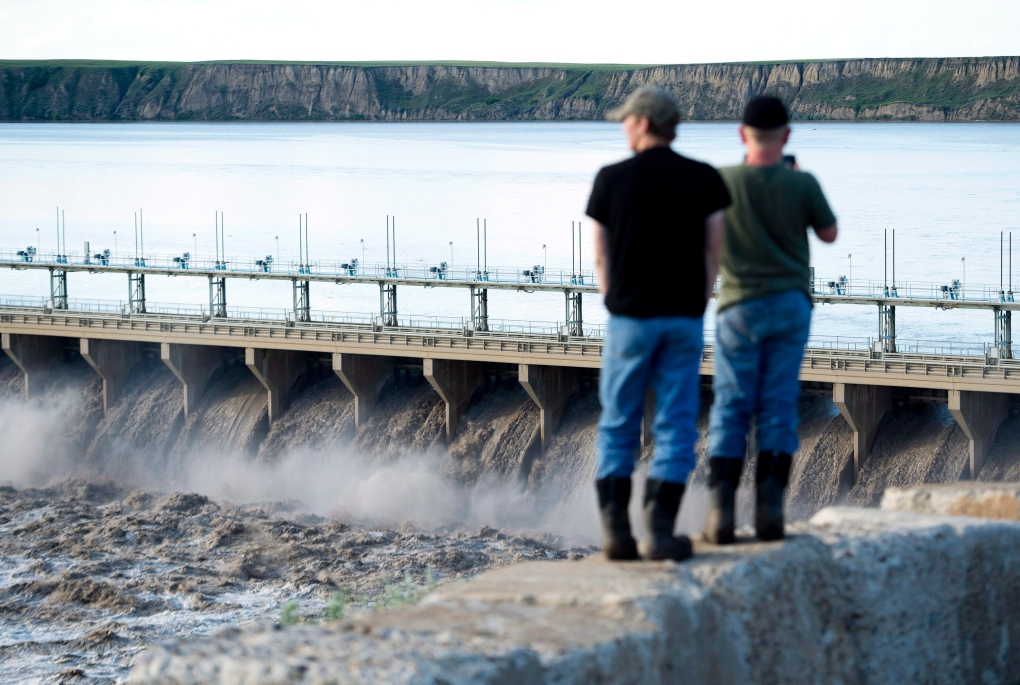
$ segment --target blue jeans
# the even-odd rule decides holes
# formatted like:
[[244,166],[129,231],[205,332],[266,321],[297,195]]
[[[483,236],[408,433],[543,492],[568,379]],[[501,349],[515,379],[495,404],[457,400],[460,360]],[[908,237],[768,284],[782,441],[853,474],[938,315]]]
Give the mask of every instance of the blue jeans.
[[649,473],[650,478],[677,483],[685,483],[696,462],[694,446],[698,436],[696,424],[699,405],[699,369],[703,344],[703,320],[699,317],[663,317],[643,319],[611,315],[607,325],[599,387],[602,410],[598,426],[597,447],[597,478],[631,476],[640,442],[641,424],[648,389],[654,390],[656,407],[653,427],[655,450]]
[[747,438],[752,417],[756,417],[756,438],[758,451],[793,454],[799,445],[797,404],[800,388],[799,373],[810,328],[811,304],[807,295],[800,291],[786,291],[741,302],[726,309],[716,316],[715,375],[713,385],[715,396],[710,415],[708,456],[745,459],[747,449]]

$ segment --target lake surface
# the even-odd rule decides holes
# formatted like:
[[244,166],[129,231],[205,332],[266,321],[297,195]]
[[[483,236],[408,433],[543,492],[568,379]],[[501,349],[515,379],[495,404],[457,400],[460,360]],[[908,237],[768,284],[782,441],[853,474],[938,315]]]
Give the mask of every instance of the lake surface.
[[[397,260],[410,264],[450,261],[462,266],[475,263],[475,218],[487,218],[489,267],[524,267],[545,262],[550,270],[570,266],[572,220],[583,222],[583,267],[592,268],[591,225],[583,213],[596,170],[629,155],[617,123],[370,123],[264,124],[132,123],[128,124],[0,124],[0,247],[17,248],[39,244],[48,251],[56,244],[55,207],[65,209],[68,250],[115,248],[123,255],[134,250],[133,212],[144,208],[146,254],[214,253],[214,211],[225,211],[227,257],[297,259],[299,213],[308,213],[312,259],[385,261],[385,216],[396,216]],[[841,235],[835,246],[812,240],[813,264],[819,277],[851,276],[854,282],[883,279],[883,230],[897,229],[896,282],[947,283],[964,278],[968,289],[999,283],[999,231],[1020,230],[1020,124],[880,124],[796,123],[788,151],[820,180],[840,221]],[[898,309],[899,338],[951,341],[989,341],[993,331],[992,313]],[[683,123],[675,149],[718,166],[739,163],[743,154],[735,124]],[[490,318],[556,322],[565,318],[562,295],[490,292]],[[876,335],[878,314],[873,307],[829,306],[816,308],[814,334],[865,337]],[[399,313],[458,317],[470,315],[466,290],[401,288]],[[373,314],[380,303],[376,287],[312,285],[312,309]],[[291,306],[290,284],[237,280],[228,283],[228,304],[281,309]],[[149,278],[148,301],[200,305],[208,302],[205,279]],[[71,274],[69,284],[71,298],[126,300],[127,284],[123,277]],[[0,296],[44,296],[49,288],[45,272],[0,272]],[[585,321],[601,322],[606,314],[597,297],[585,300]],[[674,268],[666,254],[652,269]]]

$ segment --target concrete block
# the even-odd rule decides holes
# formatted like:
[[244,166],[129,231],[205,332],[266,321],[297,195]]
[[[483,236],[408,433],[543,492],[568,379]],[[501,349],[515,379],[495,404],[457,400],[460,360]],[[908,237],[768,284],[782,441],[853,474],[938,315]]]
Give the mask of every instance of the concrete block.
[[80,351],[82,355],[103,380],[103,397],[104,413],[108,411],[119,396],[125,382],[134,366],[141,362],[141,343],[116,340],[81,338],[80,343]]
[[373,411],[383,387],[393,376],[393,357],[378,355],[363,355],[344,353],[333,353],[333,370],[355,397],[355,426],[360,429]]
[[223,349],[216,346],[185,345],[169,343],[161,343],[161,359],[181,382],[183,386],[185,418],[189,415],[204,392],[211,376],[223,364]]
[[482,363],[456,360],[434,359],[423,359],[423,374],[426,379],[440,395],[446,404],[446,445],[451,443],[455,434],[459,418],[466,409],[474,392],[485,382]]
[[864,462],[873,443],[882,419],[892,406],[892,397],[891,388],[882,386],[872,386],[838,383],[833,383],[833,401],[853,431],[853,447],[852,468],[853,482],[856,482]]
[[298,381],[307,371],[309,359],[309,353],[299,351],[253,348],[245,348],[245,363],[252,372],[267,390],[268,416],[270,424],[280,416],[288,401],[292,390]]
[[1007,394],[948,390],[948,408],[964,432],[968,436],[970,453],[969,466],[969,478],[977,479],[998,429],[1008,414],[1009,398]]
[[65,339],[54,337],[2,333],[2,349],[21,371],[23,375],[25,396],[26,400],[38,395],[46,385],[52,365],[63,358]]
[[579,387],[578,369],[569,367],[560,367],[519,364],[519,381],[531,398],[540,409],[540,432],[541,448],[544,453],[549,440],[561,421],[564,408],[568,399]]
[[846,684],[1011,682],[1020,671],[1020,523],[834,507],[790,529],[793,534],[781,543],[750,543],[721,548],[701,545],[690,563],[609,563],[593,557],[582,562],[530,562],[484,573],[471,581],[448,585],[418,606],[351,617],[337,623],[281,629],[264,625],[152,648],[136,660],[130,683],[245,683],[249,685],[343,683],[444,683],[451,685],[611,684],[705,684],[840,683]]
[[930,484],[901,488],[886,488],[880,506],[885,510],[956,516],[967,516],[992,519],[1020,521],[1020,483],[1007,483],[962,482],[951,484]]

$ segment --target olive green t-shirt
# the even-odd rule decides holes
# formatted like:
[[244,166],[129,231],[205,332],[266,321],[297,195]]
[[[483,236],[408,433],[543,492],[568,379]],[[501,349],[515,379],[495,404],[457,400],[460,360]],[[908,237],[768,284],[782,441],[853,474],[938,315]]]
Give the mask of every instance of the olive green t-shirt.
[[719,170],[731,196],[732,204],[725,212],[725,226],[720,268],[722,282],[718,296],[718,311],[744,300],[794,289],[802,290],[810,295],[811,291],[807,228],[821,229],[834,225],[836,220],[816,179],[809,173],[793,170],[781,165],[762,167],[740,165]]

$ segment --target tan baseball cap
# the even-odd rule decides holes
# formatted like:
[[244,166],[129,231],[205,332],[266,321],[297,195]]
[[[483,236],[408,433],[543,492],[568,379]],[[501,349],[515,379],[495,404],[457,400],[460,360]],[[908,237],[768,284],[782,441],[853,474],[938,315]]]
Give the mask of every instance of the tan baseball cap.
[[679,124],[681,117],[677,102],[671,95],[662,89],[652,86],[644,86],[634,91],[620,107],[610,111],[607,115],[607,119],[614,121],[620,121],[629,115],[645,117],[658,128],[667,129],[675,128]]

